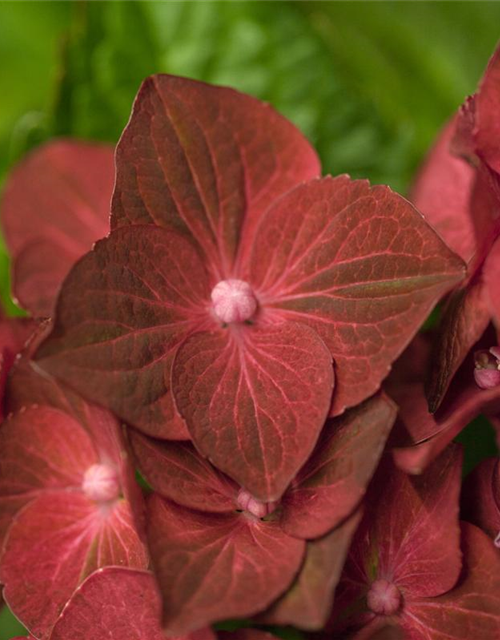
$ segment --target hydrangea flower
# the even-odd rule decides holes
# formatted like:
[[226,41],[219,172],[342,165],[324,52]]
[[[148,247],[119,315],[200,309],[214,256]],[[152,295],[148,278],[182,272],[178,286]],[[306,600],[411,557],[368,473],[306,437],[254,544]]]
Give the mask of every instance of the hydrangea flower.
[[[324,623],[331,603],[335,581],[331,574],[339,574],[358,517],[349,518],[363,497],[367,485],[375,469],[395,417],[395,407],[383,396],[376,396],[327,425],[313,454],[284,494],[280,502],[260,502],[198,455],[191,444],[155,440],[131,430],[130,438],[141,472],[157,493],[150,497],[148,511],[148,538],[153,564],[162,593],[165,629],[176,636],[228,617],[243,617],[260,612],[289,588],[307,554],[309,560],[298,578],[299,587],[275,605],[265,617],[266,621],[293,617],[302,626],[320,629]],[[319,581],[310,568],[317,560],[318,551],[325,562],[318,601],[311,610],[308,591]],[[305,541],[328,536],[317,545]],[[336,532],[327,536],[337,526]]]
[[81,582],[96,569],[110,564],[146,569],[150,561],[144,538],[143,504],[118,421],[107,411],[87,403],[46,376],[42,377],[35,371],[29,359],[25,356],[15,365],[8,389],[9,408],[15,410],[0,427],[0,535],[4,540],[0,564],[0,579],[5,600],[13,612],[37,638],[47,638],[65,605]]
[[76,265],[65,282],[59,299],[53,333],[36,354],[39,366],[151,436],[175,439],[192,438],[195,447],[254,497],[263,502],[277,501],[312,451],[328,413],[337,414],[371,396],[438,299],[463,277],[463,266],[409,203],[386,187],[370,187],[366,181],[352,181],[347,177],[317,179],[320,169],[316,155],[302,135],[269,106],[232,90],[169,76],[154,76],[144,82],[117,151],[117,176],[112,208],[112,234]]
[[114,181],[114,150],[112,146],[62,139],[46,143],[32,152],[9,174],[3,192],[1,206],[1,224],[6,243],[12,259],[12,289],[17,302],[35,316],[51,316],[61,283],[75,261],[91,248],[94,241],[107,235],[109,231],[109,210]]
[[380,468],[366,502],[365,517],[356,534],[336,595],[330,628],[335,637],[342,638],[347,631],[364,630],[357,638],[368,637],[387,627],[400,627],[404,638],[415,640],[431,637],[435,640],[443,640],[451,637],[466,640],[476,637],[492,640],[500,635],[500,557],[483,532],[472,525],[464,524],[460,530],[458,520],[458,503],[460,483],[461,457],[456,445],[445,451],[421,477],[413,478],[398,470],[388,461]]

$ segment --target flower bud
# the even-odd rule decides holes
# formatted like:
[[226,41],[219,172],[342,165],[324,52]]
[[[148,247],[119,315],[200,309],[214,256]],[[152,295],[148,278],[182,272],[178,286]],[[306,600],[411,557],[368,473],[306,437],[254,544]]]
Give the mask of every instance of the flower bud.
[[391,615],[397,612],[401,605],[401,594],[398,588],[392,583],[384,579],[378,579],[373,582],[367,596],[367,603],[370,610],[376,614],[387,615]]
[[490,389],[499,385],[500,385],[500,347],[496,346],[489,349],[475,352],[474,357],[475,362],[474,377],[477,385],[483,389]]
[[211,296],[214,312],[218,319],[224,323],[243,322],[252,318],[257,308],[257,301],[249,284],[241,280],[233,279],[227,279],[219,282],[212,291]]
[[262,518],[274,512],[277,506],[277,502],[269,502],[267,503],[259,501],[253,497],[250,493],[243,489],[241,489],[236,499],[237,505],[241,509],[250,513],[258,518]]
[[85,495],[90,499],[96,502],[106,502],[117,499],[120,494],[120,485],[117,471],[111,466],[107,464],[94,464],[85,471],[82,488]]

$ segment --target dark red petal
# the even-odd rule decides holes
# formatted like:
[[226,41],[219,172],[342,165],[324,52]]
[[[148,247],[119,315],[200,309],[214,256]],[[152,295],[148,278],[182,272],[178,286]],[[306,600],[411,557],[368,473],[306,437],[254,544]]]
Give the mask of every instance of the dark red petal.
[[177,353],[172,372],[172,387],[177,407],[185,419],[194,442],[199,451],[259,500],[266,502],[279,499],[298,470],[307,459],[315,445],[329,409],[333,384],[333,369],[329,352],[317,334],[305,325],[290,322],[271,325],[258,323],[252,326],[232,327],[211,332],[195,333],[183,343]]
[[302,181],[316,177],[320,171],[317,156],[301,133],[268,105],[231,89],[211,86],[197,81],[165,75],[155,75],[144,82],[136,99],[131,119],[117,148],[117,181],[113,199],[113,227],[149,223],[172,227],[194,238],[204,250],[213,268],[220,277],[228,277],[244,221],[242,249],[247,250],[252,238],[252,231],[260,217],[276,198]]
[[497,48],[488,65],[475,98],[475,122],[474,137],[478,153],[496,172],[500,174],[500,125],[499,121],[500,107],[500,48]]
[[467,262],[473,255],[475,247],[474,229],[469,207],[470,198],[475,171],[466,161],[453,155],[450,151],[450,143],[454,135],[457,117],[455,117],[443,128],[425,161],[411,190],[410,199],[423,214],[429,223],[445,241],[451,249],[457,253]]
[[111,640],[165,640],[165,636],[161,628],[161,600],[153,576],[149,572],[113,567],[108,567],[94,572],[78,587],[56,624],[49,640],[88,640],[105,638]]
[[236,499],[239,488],[226,476],[221,473],[206,460],[198,454],[190,443],[173,442],[154,440],[131,429],[129,435],[141,474],[155,491],[181,505],[194,509],[211,512],[233,512],[236,508]]
[[44,407],[35,407],[18,413],[4,422],[0,429],[0,542],[2,541],[15,513],[45,490],[57,490],[69,487],[80,488],[86,469],[99,460],[89,436],[72,418],[58,411]]
[[345,521],[324,537],[307,542],[305,561],[298,576],[292,585],[280,599],[259,619],[266,623],[282,625],[291,625],[308,630],[321,630],[328,618],[332,605],[334,592],[340,577],[353,535],[359,523],[362,513],[359,509]]
[[91,144],[67,140],[59,140],[45,145],[31,153],[13,172],[7,181],[2,202],[2,224],[8,247],[13,259],[14,292],[21,304],[35,315],[48,315],[52,313],[58,289],[63,279],[75,261],[92,247],[93,242],[108,234],[110,203],[114,180],[114,155],[112,146]]
[[490,321],[491,314],[488,302],[487,293],[481,278],[471,284],[454,292],[448,300],[443,313],[430,357],[430,375],[426,389],[426,394],[430,412],[434,413],[439,407],[444,398],[453,377],[469,352],[484,332]]
[[59,299],[57,316],[53,332],[37,353],[38,365],[74,388],[87,398],[112,410],[125,420],[153,436],[180,439],[188,438],[184,424],[174,410],[170,390],[170,368],[175,349],[179,343],[204,314],[210,295],[206,272],[198,253],[188,241],[174,232],[152,226],[119,229],[100,243],[77,264],[66,280]]
[[350,514],[362,498],[378,463],[388,435],[396,417],[396,407],[386,396],[378,395],[359,406],[349,411],[343,416],[327,424],[312,456],[299,473],[293,484],[283,498],[282,526],[287,533],[302,538],[314,538],[325,534]]
[[384,186],[370,187],[367,181],[352,181],[345,175],[335,179],[327,178],[302,185],[276,203],[262,220],[255,243],[248,279],[267,313],[306,323],[316,330],[329,348],[335,361],[338,383],[334,397],[333,414],[339,414],[347,407],[357,404],[375,392],[388,372],[392,362],[403,350],[441,296],[464,277],[465,271],[462,261],[446,247],[411,204]]
[[413,629],[421,632],[423,637],[435,640],[470,640],[474,638],[485,640],[497,640],[500,636],[500,555],[483,532],[472,525],[463,523],[462,528],[462,542],[464,554],[464,569],[459,583],[455,588],[439,597],[430,599],[419,599],[408,604],[408,613],[402,620],[410,638]]
[[[390,482],[382,476],[378,479],[384,486],[383,492],[391,497],[379,504],[377,515],[379,548],[381,556],[380,561],[381,566],[392,566],[394,582],[412,596],[433,596],[446,592],[455,584],[461,569],[461,556],[459,548],[458,505],[461,477],[462,456],[459,447],[452,445],[428,468],[424,475],[414,478],[394,469]],[[390,540],[384,535],[384,531],[391,531]]]
[[462,495],[462,511],[464,519],[482,528],[494,541],[498,539],[495,546],[500,547],[500,505],[500,458],[487,458],[481,462],[465,480]]
[[440,595],[455,586],[461,569],[458,517],[458,499],[460,486],[461,456],[459,445],[453,445],[436,460],[422,476],[412,477],[398,470],[386,459],[377,472],[366,501],[366,513],[355,539],[343,579],[350,584],[358,583],[361,590],[369,588],[370,584],[377,578],[389,580],[404,591],[406,597]]
[[500,280],[500,237],[491,249],[484,266],[484,280],[491,312],[497,327],[500,327],[500,288],[499,284]]
[[47,637],[63,608],[80,582],[97,568],[109,565],[120,565],[143,569],[147,567],[148,559],[144,545],[138,536],[129,503],[122,500],[113,505],[97,505],[74,490],[48,492],[38,497],[18,514],[9,530],[1,565],[0,580],[5,585],[4,598],[15,614],[36,636]]
[[393,450],[394,459],[398,467],[411,474],[420,474],[448,445],[459,432],[474,418],[481,413],[500,412],[500,387],[484,390],[479,388],[472,378],[472,365],[467,379],[461,377],[467,374],[466,370],[458,373],[459,378],[456,389],[450,390],[450,398],[437,414],[429,414],[422,384],[415,383],[402,388],[398,394],[390,393],[400,407],[400,416],[412,442],[405,446],[396,446]]
[[149,503],[149,541],[153,564],[163,598],[163,618],[165,630],[171,635],[185,634],[219,620],[253,615],[264,609],[288,587],[300,567],[305,549],[305,542],[287,536],[276,522],[265,522],[243,514],[210,514],[192,511],[153,495]]
[[[153,575],[147,572],[116,567],[109,567],[94,572],[81,584],[71,599],[58,620],[51,635],[50,640],[143,640],[167,640],[161,628],[161,599]],[[210,629],[206,628],[177,640],[216,640],[215,635]]]

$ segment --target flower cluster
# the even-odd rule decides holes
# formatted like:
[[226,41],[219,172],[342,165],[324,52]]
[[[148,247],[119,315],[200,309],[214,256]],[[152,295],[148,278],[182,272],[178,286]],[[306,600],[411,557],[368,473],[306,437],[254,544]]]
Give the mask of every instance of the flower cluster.
[[[461,501],[466,523],[459,523],[461,452],[452,437],[479,411],[500,416],[499,351],[490,323],[500,319],[499,275],[500,137],[500,53],[495,54],[479,90],[447,128],[415,184],[412,204],[388,188],[345,176],[321,178],[318,157],[301,133],[268,105],[233,90],[162,74],[144,81],[113,159],[113,148],[64,140],[51,142],[33,152],[9,176],[2,201],[2,225],[12,257],[13,293],[32,319],[2,319],[0,375],[4,421],[0,427],[0,578],[6,603],[37,640],[157,640],[170,637],[215,640],[212,625],[228,619],[252,619],[252,628],[230,633],[232,640],[269,640],[270,634],[259,629],[285,624],[337,638],[445,638],[494,640],[500,636],[500,557],[496,548],[500,526],[499,461],[487,459],[468,480]],[[418,332],[429,312],[447,295],[436,343]],[[428,389],[430,414],[423,390],[428,363],[433,364]]]

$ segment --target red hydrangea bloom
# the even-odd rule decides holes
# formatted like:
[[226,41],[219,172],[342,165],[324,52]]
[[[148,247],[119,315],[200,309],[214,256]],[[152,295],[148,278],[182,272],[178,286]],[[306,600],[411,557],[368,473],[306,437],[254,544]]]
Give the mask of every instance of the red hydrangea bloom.
[[[420,333],[396,363],[392,372],[385,384],[386,391],[399,407],[398,419],[390,441],[395,462],[399,468],[413,474],[421,473],[449,444],[466,425],[481,413],[486,415],[490,418],[500,412],[500,385],[486,390],[479,387],[475,380],[475,349],[471,350],[453,379],[449,389],[439,409],[434,413],[429,412],[423,381],[431,363],[431,337]],[[484,344],[478,342],[477,349],[481,351],[488,345],[495,336],[487,332],[484,337]]]
[[[165,628],[174,635],[185,633],[224,618],[249,616],[261,611],[288,588],[301,567],[306,551],[306,540],[321,538],[317,543],[308,543],[306,562],[292,590],[264,616],[266,621],[286,620],[308,628],[321,628],[327,616],[336,582],[359,516],[349,517],[360,502],[374,470],[395,417],[394,405],[383,396],[376,396],[326,426],[314,453],[287,490],[279,503],[261,503],[198,455],[191,444],[154,440],[137,432],[130,431],[131,442],[143,475],[158,493],[150,497],[148,512],[148,537],[153,564],[162,591]],[[318,602],[310,603],[311,590],[318,595]],[[325,563],[320,569],[318,559]]]
[[315,153],[299,132],[268,106],[235,91],[171,76],[155,76],[144,82],[117,151],[117,177],[112,208],[112,234],[76,265],[63,286],[53,333],[37,354],[39,365],[151,436],[173,439],[191,438],[199,451],[261,502],[277,501],[313,449],[330,407],[335,373],[332,414],[339,414],[372,394],[437,300],[463,277],[463,263],[449,251],[408,202],[384,187],[373,187],[346,177],[315,179],[320,169]]
[[47,377],[39,376],[25,357],[16,366],[8,387],[10,407],[19,408],[0,427],[0,447],[2,451],[0,462],[0,531],[5,538],[0,564],[0,580],[4,585],[4,597],[12,611],[37,638],[47,638],[59,615],[81,581],[99,567],[117,565],[147,568],[149,559],[142,532],[142,502],[122,437],[119,423],[109,412],[88,404]]
[[491,537],[496,547],[500,549],[500,458],[489,458],[482,461],[465,480],[462,499],[462,509],[464,519],[480,527]]
[[1,206],[1,222],[6,243],[12,258],[12,287],[15,296],[20,305],[36,316],[51,316],[61,283],[75,261],[90,249],[94,241],[107,235],[109,231],[109,212],[114,179],[114,150],[112,146],[86,143],[69,140],[59,140],[45,144],[34,151],[15,168],[6,181]]
[[[494,383],[500,379],[480,355],[494,348],[499,338],[485,332],[492,319],[498,329],[500,325],[500,306],[498,280],[500,273],[500,226],[498,222],[498,210],[500,206],[500,185],[499,162],[500,136],[495,123],[500,114],[500,87],[498,80],[500,65],[500,48],[490,61],[477,93],[466,102],[460,113],[446,126],[419,175],[411,198],[447,242],[467,260],[469,273],[466,284],[453,292],[446,304],[434,345],[419,379],[415,377],[409,384],[392,385],[391,393],[401,407],[401,416],[410,435],[410,446],[396,452],[396,462],[409,472],[419,472],[437,455],[468,422],[481,412],[492,415],[500,411],[500,389]],[[403,356],[401,368],[407,367],[410,361]],[[487,391],[478,390],[474,380],[483,388],[488,387]],[[407,356],[411,359],[416,356],[413,348]],[[457,152],[469,160],[457,157]],[[425,392],[424,380],[428,377]]]
[[484,533],[472,525],[464,524],[460,532],[458,521],[458,503],[460,483],[461,457],[457,448],[451,447],[442,454],[423,475],[415,478],[397,470],[389,461],[379,470],[367,499],[365,517],[356,534],[336,595],[331,627],[340,639],[346,632],[365,627],[364,633],[357,637],[368,637],[386,625],[395,625],[401,628],[407,640],[421,640],[431,637],[435,640],[450,638],[468,640],[475,637],[485,640],[496,640],[500,633],[500,557]]
[[[469,276],[465,286],[457,290],[448,302],[441,325],[441,329],[433,356],[434,362],[428,392],[430,410],[435,411],[441,403],[453,376],[469,351],[481,336],[492,318],[498,326],[500,322],[500,297],[497,283],[500,272],[500,225],[498,219],[498,210],[500,203],[500,132],[496,123],[500,114],[500,47],[492,57],[476,94],[467,100],[460,112],[444,130],[430,154],[413,189],[412,199],[429,221],[441,234],[447,243],[460,253],[469,263]],[[458,153],[467,159],[457,158]]]

